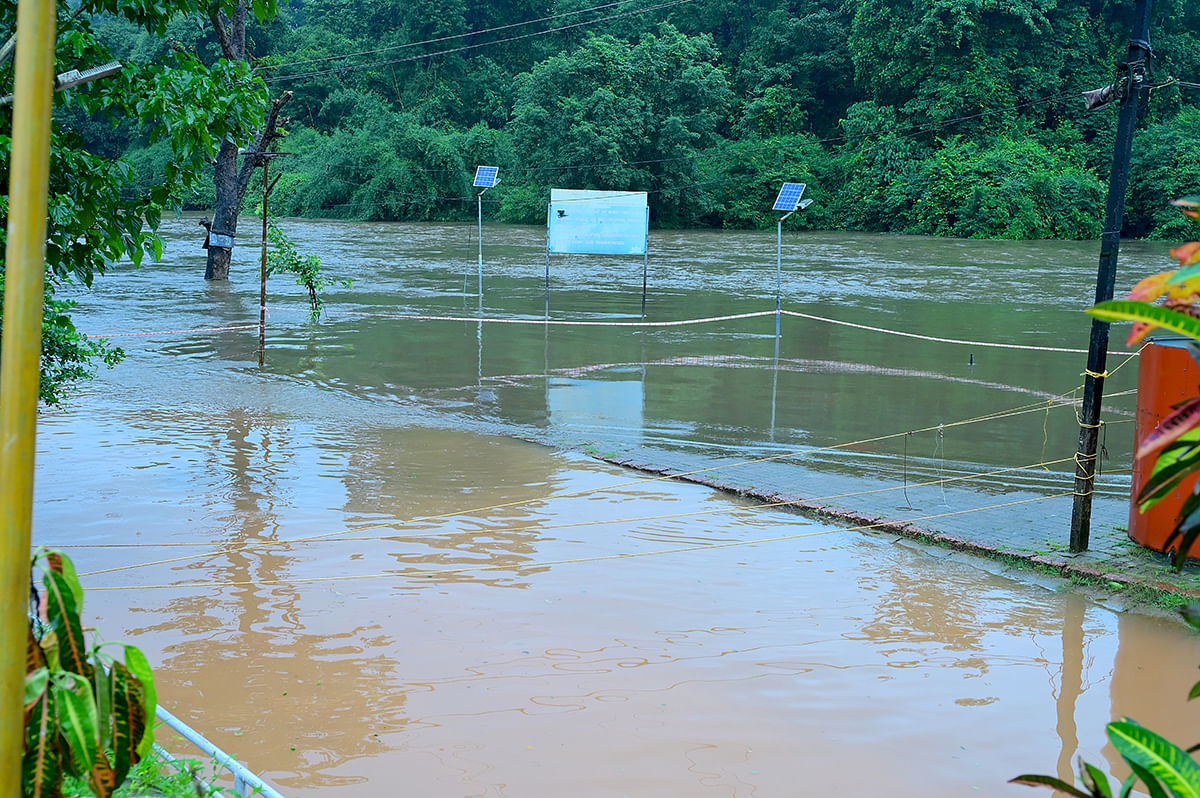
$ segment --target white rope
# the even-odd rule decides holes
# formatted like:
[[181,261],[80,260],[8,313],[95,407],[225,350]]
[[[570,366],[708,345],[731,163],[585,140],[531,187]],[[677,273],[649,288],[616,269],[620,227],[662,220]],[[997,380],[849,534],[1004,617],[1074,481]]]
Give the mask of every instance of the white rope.
[[[1089,354],[1089,350],[1085,349],[1051,347],[975,341],[931,336],[886,329],[787,310],[781,310],[783,314],[821,322],[844,326],[891,335],[935,342],[1007,349]],[[1135,355],[1140,353],[1110,350],[1108,354],[1119,355]]]

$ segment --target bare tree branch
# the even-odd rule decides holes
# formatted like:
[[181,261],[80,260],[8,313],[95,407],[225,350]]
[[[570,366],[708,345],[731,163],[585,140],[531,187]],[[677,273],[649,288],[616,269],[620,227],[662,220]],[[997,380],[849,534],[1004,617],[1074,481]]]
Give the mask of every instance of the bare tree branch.
[[231,61],[239,60],[234,50],[231,42],[229,38],[226,26],[223,21],[223,16],[218,7],[214,5],[209,7],[209,17],[211,21],[225,58]]
[[[274,100],[268,113],[263,127],[257,132],[252,141],[249,152],[256,153],[266,152],[280,135],[279,125],[281,124],[280,111],[293,97],[293,91],[287,91]],[[262,165],[263,157],[247,155],[243,162],[238,175],[237,187],[239,203],[245,195],[252,175],[255,169]]]

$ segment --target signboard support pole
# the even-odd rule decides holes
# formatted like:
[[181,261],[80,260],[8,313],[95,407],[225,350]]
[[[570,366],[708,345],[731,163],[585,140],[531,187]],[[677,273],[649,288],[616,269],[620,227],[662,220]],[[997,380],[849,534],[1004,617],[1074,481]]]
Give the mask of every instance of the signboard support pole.
[[647,290],[648,255],[648,251],[644,253],[643,274],[643,287],[641,305],[641,311],[643,318],[646,312]]
[[545,275],[545,318],[549,320],[549,284],[550,262],[550,252],[548,247],[546,252]]

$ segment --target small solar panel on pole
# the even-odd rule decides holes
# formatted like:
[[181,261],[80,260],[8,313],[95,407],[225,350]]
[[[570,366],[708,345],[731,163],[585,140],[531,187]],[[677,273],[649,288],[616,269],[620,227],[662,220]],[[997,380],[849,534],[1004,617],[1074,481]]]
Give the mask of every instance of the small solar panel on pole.
[[802,195],[806,187],[805,183],[798,183],[784,182],[774,203],[773,210],[792,212],[796,211]]
[[[478,284],[480,304],[482,304],[483,291],[482,286],[482,197],[484,192],[497,184],[499,167],[493,166],[485,166],[479,165],[476,171],[472,187],[483,189],[477,193],[477,211],[479,240],[478,245]],[[466,279],[464,275],[464,294],[466,294]]]
[[800,200],[806,187],[806,183],[783,182],[774,204],[772,210],[787,212],[777,221],[777,274],[776,337],[779,338],[781,333],[781,317],[782,225],[783,221],[798,210],[802,210],[812,203],[812,199]]
[[490,188],[495,186],[497,182],[498,172],[498,167],[492,166],[477,166],[477,170],[475,176],[473,184],[474,187]]

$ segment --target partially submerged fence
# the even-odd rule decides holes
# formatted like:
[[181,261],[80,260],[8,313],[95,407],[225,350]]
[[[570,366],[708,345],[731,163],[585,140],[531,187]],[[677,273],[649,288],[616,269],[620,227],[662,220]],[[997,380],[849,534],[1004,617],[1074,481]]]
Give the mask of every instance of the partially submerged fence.
[[[253,795],[269,798],[285,798],[278,791],[231,756],[220,749],[196,731],[161,706],[156,709],[157,717],[231,773],[234,779],[233,793],[241,798]],[[182,767],[178,759],[155,743],[156,754],[178,767]],[[222,793],[221,789],[204,783],[205,788],[218,796]]]

